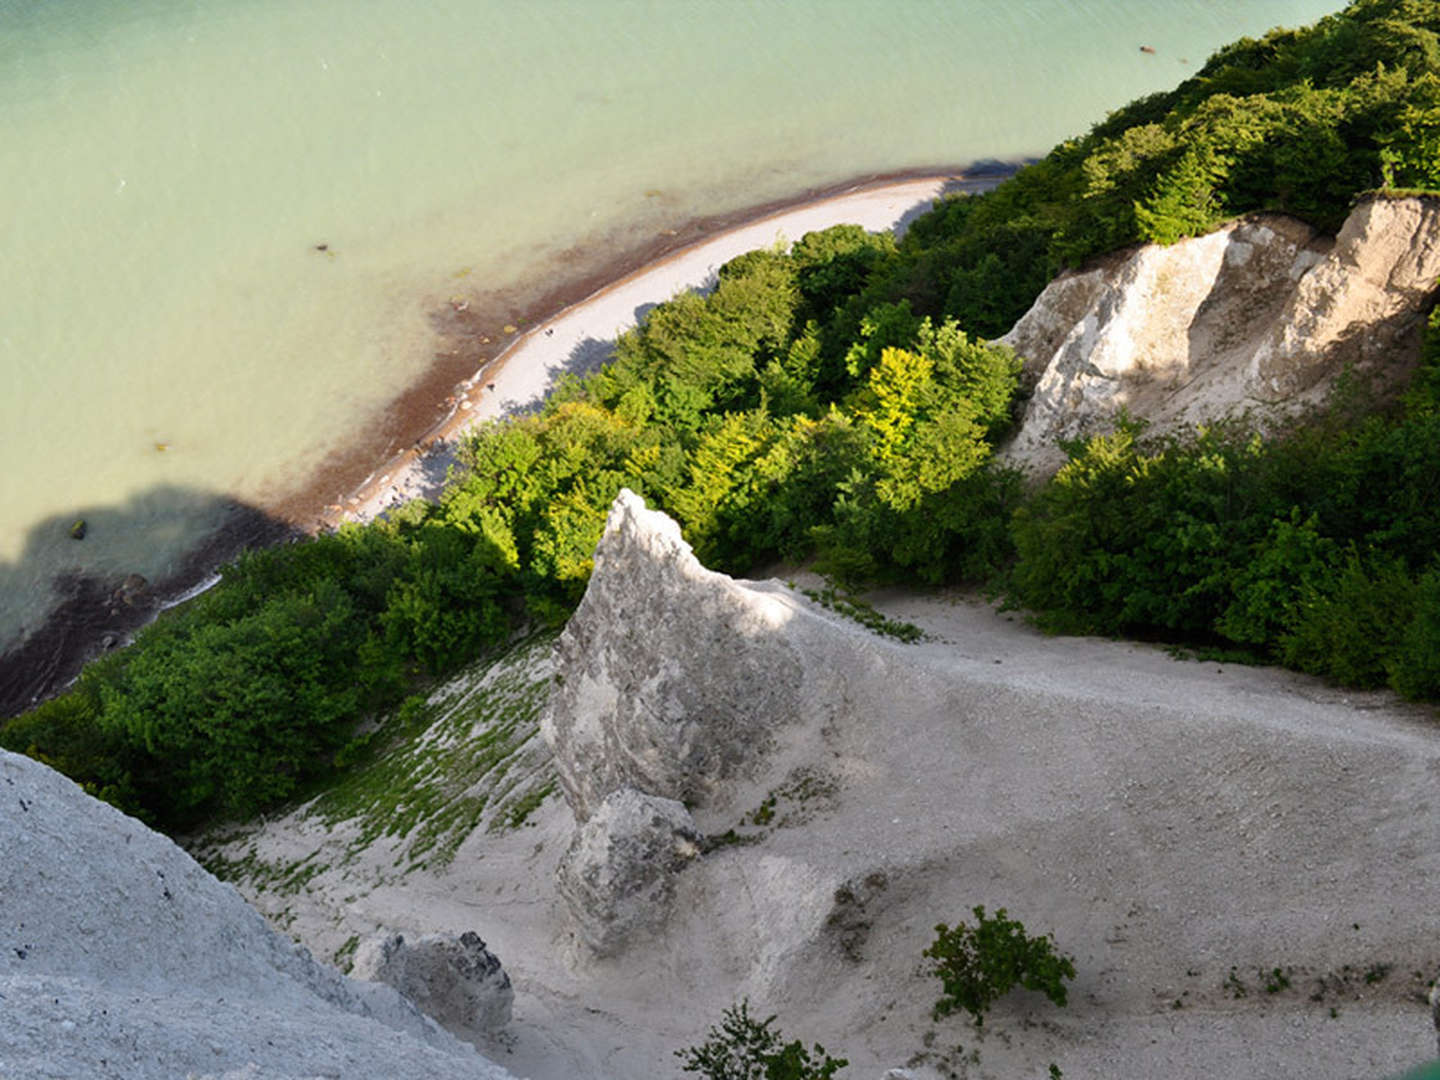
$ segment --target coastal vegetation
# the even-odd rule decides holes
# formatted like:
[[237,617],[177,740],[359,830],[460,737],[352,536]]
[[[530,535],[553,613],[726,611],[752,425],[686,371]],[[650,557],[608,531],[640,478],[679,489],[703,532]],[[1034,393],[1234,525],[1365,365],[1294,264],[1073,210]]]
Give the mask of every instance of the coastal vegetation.
[[1280,662],[1359,686],[1389,685],[1410,697],[1440,697],[1440,515],[1430,490],[1440,470],[1440,321],[1431,319],[1423,363],[1404,402],[1371,401],[1354,385],[1316,423],[1277,437],[1219,425],[1187,439],[1147,440],[1139,422],[1121,421],[1115,433],[1066,447],[1070,462],[1038,491],[992,459],[1022,395],[1017,359],[986,339],[1007,330],[1058,269],[1137,241],[1173,242],[1252,209],[1282,210],[1332,230],[1364,192],[1440,188],[1440,10],[1425,0],[1362,0],[1312,27],[1229,45],[1177,89],[1132,103],[987,195],[949,199],[915,222],[902,241],[843,226],[731,261],[708,296],[682,295],[652,311],[600,371],[564,382],[539,413],[482,428],[467,439],[461,472],[436,504],[412,504],[378,523],[243,556],[212,590],[143,630],[134,645],[91,666],[71,691],[0,727],[0,744],[50,762],[97,794],[172,831],[217,815],[247,815],[302,793],[368,749],[355,724],[530,628],[561,625],[583,593],[610,501],[626,485],[677,519],[703,562],[736,573],[776,559],[808,561],[841,584],[985,582],[1053,630],[1135,635]]
[[[1053,1004],[1064,1007],[1069,999],[1065,982],[1077,976],[1072,956],[1057,952],[1052,935],[1029,935],[1023,923],[1009,917],[1003,908],[988,916],[983,905],[972,908],[974,923],[959,922],[952,928],[943,923],[936,926],[936,938],[922,953],[929,973],[939,978],[944,992],[931,1011],[937,1022],[963,1008],[979,1030],[992,1006],[1016,987],[1043,993]],[[707,1080],[829,1080],[849,1064],[848,1059],[832,1057],[819,1043],[808,1050],[800,1039],[787,1041],[775,1026],[775,1014],[761,1021],[750,1014],[748,998],[723,1011],[720,1024],[711,1027],[704,1042],[675,1052],[685,1072],[697,1074]],[[1058,1067],[1051,1065],[1051,1075],[1059,1075]]]

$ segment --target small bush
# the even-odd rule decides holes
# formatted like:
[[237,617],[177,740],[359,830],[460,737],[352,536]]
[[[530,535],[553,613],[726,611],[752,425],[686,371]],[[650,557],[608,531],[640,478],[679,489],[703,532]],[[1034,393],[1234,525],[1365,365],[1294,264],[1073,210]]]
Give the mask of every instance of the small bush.
[[1352,549],[1346,562],[1322,590],[1302,601],[1294,630],[1281,638],[1281,656],[1287,665],[1352,686],[1372,688],[1387,684],[1387,660],[1396,656],[1415,612],[1415,584],[1399,561],[1391,558],[1363,558]]
[[748,999],[724,1011],[720,1026],[710,1028],[706,1041],[699,1046],[676,1051],[683,1064],[683,1071],[698,1074],[709,1080],[829,1080],[848,1064],[847,1059],[830,1057],[819,1044],[808,1051],[799,1040],[784,1043],[782,1034],[773,1028],[775,1015],[759,1022],[748,1013]]
[[1420,578],[1416,589],[1414,615],[1401,640],[1400,646],[1390,665],[1390,685],[1400,693],[1412,698],[1440,698],[1440,569],[1431,569]]
[[1008,918],[1005,908],[988,917],[983,906],[974,907],[975,926],[959,923],[953,929],[939,923],[935,942],[922,953],[933,962],[930,972],[941,979],[944,993],[932,1011],[937,1020],[962,1008],[969,1012],[979,1028],[989,1007],[1017,985],[1043,993],[1058,1006],[1067,1004],[1067,991],[1062,980],[1075,978],[1073,958],[1055,952],[1052,936],[1029,937],[1022,923]]

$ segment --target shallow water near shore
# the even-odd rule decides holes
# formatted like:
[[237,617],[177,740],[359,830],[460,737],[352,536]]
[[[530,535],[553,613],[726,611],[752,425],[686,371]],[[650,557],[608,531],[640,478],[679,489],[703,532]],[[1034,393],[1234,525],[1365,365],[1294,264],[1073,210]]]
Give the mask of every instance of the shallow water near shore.
[[[379,459],[425,424],[425,409],[391,407],[426,378],[437,387],[486,353],[466,354],[436,374],[445,314],[462,305],[478,313],[474,338],[496,352],[523,311],[603,271],[618,250],[640,251],[694,221],[877,173],[1037,155],[1136,95],[1175,84],[1228,39],[1309,21],[1339,6],[1335,0],[1034,0],[895,4],[810,0],[788,4],[578,2],[431,4],[186,0],[95,3],[0,0],[0,168],[9,212],[0,223],[0,448],[5,464],[0,532],[0,650],[52,609],[57,575],[83,573],[163,579],[214,529],[258,507],[296,512],[298,493],[314,491],[316,468],[347,447]],[[91,524],[82,542],[67,535],[79,517]]]

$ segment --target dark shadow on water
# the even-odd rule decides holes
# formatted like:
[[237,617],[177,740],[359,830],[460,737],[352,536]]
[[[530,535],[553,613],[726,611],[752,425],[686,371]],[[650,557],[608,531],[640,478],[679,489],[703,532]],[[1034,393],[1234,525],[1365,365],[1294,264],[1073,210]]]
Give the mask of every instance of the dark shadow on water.
[[[44,594],[50,595],[47,614],[36,613],[19,633],[0,643],[0,717],[14,716],[53,695],[75,678],[87,661],[121,644],[169,603],[204,581],[219,566],[234,559],[244,549],[270,545],[298,535],[293,526],[263,510],[231,498],[185,488],[161,486],[138,495],[119,506],[89,507],[46,519],[29,530],[19,559],[0,563],[0,610],[8,626],[26,607],[42,608]],[[71,538],[72,525],[83,518],[84,539]],[[186,546],[179,538],[185,535],[197,538]]]
[[[123,642],[161,608],[248,547],[267,546],[298,534],[285,519],[250,505],[200,491],[161,486],[116,507],[80,508],[35,525],[15,563],[0,563],[0,636],[0,691],[0,717],[13,715],[64,688],[88,659]],[[532,325],[633,269],[770,208],[764,207],[693,223],[660,242],[641,243],[619,259],[597,259],[582,272],[555,276],[552,287],[533,297],[509,291],[439,305],[431,320],[440,343],[435,364],[363,439],[323,467],[303,501],[309,512],[358,484],[366,472],[400,446],[420,441],[444,417],[446,396],[488,364],[516,324]],[[175,555],[149,563],[165,567],[137,579],[142,570],[118,558],[96,557],[114,537],[150,538],[152,550],[175,549]],[[589,338],[579,342],[552,375],[584,375],[611,360],[616,343]],[[988,189],[1016,170],[1015,162],[980,162],[944,186],[944,194]],[[437,496],[455,455],[439,446],[421,461],[426,495]],[[39,590],[50,593],[49,615],[12,634],[18,611],[39,605]],[[534,414],[544,399],[503,402],[504,416]],[[933,206],[926,198],[904,212],[895,225],[900,233]],[[70,527],[80,517],[88,523],[85,540],[71,540]],[[658,305],[646,302],[635,308],[636,323],[642,323]],[[180,535],[204,536],[179,552]],[[716,286],[714,273],[696,291],[705,294]]]

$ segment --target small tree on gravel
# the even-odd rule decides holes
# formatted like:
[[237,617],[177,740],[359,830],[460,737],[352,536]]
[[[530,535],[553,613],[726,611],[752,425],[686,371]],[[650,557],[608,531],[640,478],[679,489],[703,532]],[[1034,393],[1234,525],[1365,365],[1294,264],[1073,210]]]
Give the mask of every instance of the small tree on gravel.
[[1008,918],[1005,908],[988,917],[983,906],[974,907],[975,924],[958,923],[952,930],[943,923],[936,926],[937,938],[922,954],[933,962],[928,971],[941,979],[944,993],[932,1011],[937,1020],[962,1008],[970,1012],[978,1028],[992,1004],[1017,985],[1043,993],[1056,1005],[1065,1006],[1068,994],[1062,980],[1075,978],[1073,958],[1055,952],[1052,936],[1028,937],[1022,923]]
[[750,1016],[747,999],[724,1011],[719,1027],[711,1027],[703,1044],[674,1052],[683,1061],[683,1071],[698,1074],[709,1080],[829,1080],[848,1064],[847,1059],[830,1057],[818,1043],[808,1051],[799,1039],[784,1043],[782,1034],[773,1028],[775,1015],[760,1021]]

